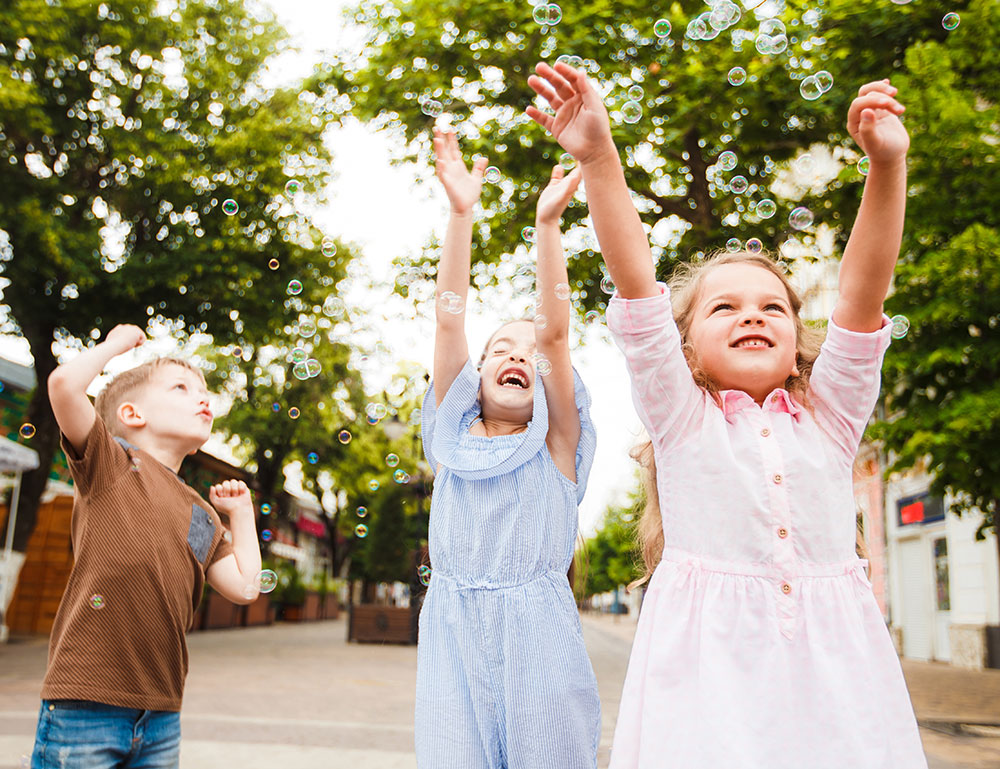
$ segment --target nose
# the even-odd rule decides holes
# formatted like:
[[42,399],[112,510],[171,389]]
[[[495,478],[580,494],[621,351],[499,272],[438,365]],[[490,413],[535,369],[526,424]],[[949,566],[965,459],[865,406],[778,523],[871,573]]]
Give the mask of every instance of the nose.
[[527,363],[527,355],[519,351],[514,350],[510,353],[508,357],[512,362],[516,362]]
[[740,325],[745,326],[764,326],[764,317],[759,313],[754,310],[743,317],[740,322]]

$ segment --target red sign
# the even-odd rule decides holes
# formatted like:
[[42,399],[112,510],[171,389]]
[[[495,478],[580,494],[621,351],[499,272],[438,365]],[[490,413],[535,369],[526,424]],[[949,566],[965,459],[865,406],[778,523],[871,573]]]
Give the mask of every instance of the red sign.
[[921,522],[924,520],[924,505],[922,500],[918,500],[904,506],[900,509],[901,523],[906,524]]
[[326,538],[326,527],[322,522],[311,519],[304,516],[300,515],[297,522],[297,528],[305,533],[317,538]]

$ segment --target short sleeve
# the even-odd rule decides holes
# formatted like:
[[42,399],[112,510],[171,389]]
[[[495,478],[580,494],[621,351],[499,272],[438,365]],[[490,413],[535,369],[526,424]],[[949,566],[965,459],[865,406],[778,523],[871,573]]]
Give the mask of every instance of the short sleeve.
[[595,455],[597,438],[595,429],[590,413],[591,397],[578,373],[574,367],[574,396],[579,415],[580,427],[580,435],[577,447],[575,464],[576,474],[576,491],[577,503],[581,502],[584,496]]
[[127,451],[110,434],[100,416],[95,414],[94,424],[88,434],[83,454],[77,452],[63,433],[60,438],[61,446],[67,458],[69,469],[77,491],[82,497],[95,496],[111,486],[123,471],[127,470],[131,464]]
[[875,332],[856,332],[843,329],[830,319],[825,341],[813,366],[809,381],[809,394],[816,420],[837,443],[852,462],[879,395],[881,366],[885,352],[891,342],[891,321],[883,315],[883,326]]
[[217,526],[217,530],[210,546],[206,560],[204,561],[206,569],[213,564],[225,557],[234,553],[233,546],[231,540],[231,535],[227,529],[223,526],[221,519],[216,511],[210,505],[208,509],[213,517]]
[[640,419],[655,445],[661,448],[676,443],[696,427],[703,413],[704,391],[695,383],[682,350],[681,336],[674,321],[667,285],[659,283],[660,295],[635,299],[625,299],[616,293],[609,303],[607,313],[608,326],[617,345],[624,354],[632,385],[633,400]]
[[442,465],[466,480],[478,480],[502,475],[519,466],[538,453],[544,446],[548,427],[547,406],[543,388],[535,387],[532,419],[524,432],[512,435],[489,438],[469,434],[469,426],[480,413],[478,398],[480,379],[478,371],[468,360],[448,390],[439,407],[435,407],[436,399],[433,380],[429,386],[422,405],[422,436],[425,455],[432,468]]

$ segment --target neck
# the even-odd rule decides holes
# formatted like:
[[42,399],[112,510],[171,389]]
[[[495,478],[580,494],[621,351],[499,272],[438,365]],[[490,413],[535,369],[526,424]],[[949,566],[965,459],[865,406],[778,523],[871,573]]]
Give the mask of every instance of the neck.
[[128,442],[138,447],[175,473],[178,472],[185,457],[191,453],[189,446],[185,447],[169,445],[151,440],[151,436],[141,434],[127,437]]
[[527,429],[527,424],[523,422],[517,422],[491,418],[483,416],[480,423],[486,436],[490,437],[515,434],[523,432]]

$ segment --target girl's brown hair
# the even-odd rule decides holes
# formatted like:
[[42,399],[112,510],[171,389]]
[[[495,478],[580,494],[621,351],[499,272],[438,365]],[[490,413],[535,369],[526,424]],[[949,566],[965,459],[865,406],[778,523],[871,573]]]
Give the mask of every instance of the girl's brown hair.
[[[824,335],[822,331],[806,325],[800,317],[802,301],[790,283],[783,269],[767,254],[742,251],[732,252],[722,251],[714,254],[702,262],[685,264],[679,267],[668,280],[673,315],[681,336],[682,349],[695,382],[718,400],[718,387],[699,365],[696,354],[689,340],[689,333],[696,302],[706,275],[711,270],[724,264],[750,264],[766,269],[777,277],[785,288],[794,319],[796,334],[796,363],[799,373],[786,379],[785,389],[808,408],[807,392],[810,372],[818,354]],[[629,585],[629,590],[646,582],[661,559],[665,543],[658,497],[655,460],[652,442],[648,439],[629,452],[639,465],[644,497],[644,508],[637,527],[637,532],[644,569],[644,575]]]

